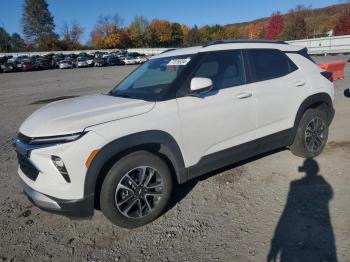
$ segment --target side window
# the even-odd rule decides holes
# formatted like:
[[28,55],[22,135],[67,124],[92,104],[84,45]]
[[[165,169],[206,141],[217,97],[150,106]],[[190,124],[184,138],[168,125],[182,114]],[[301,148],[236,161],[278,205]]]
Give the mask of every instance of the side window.
[[262,81],[276,78],[284,76],[290,73],[291,71],[289,59],[285,54],[277,50],[257,49],[255,50],[248,50],[248,54],[252,72],[253,81]]
[[245,79],[241,51],[237,50],[232,51],[208,52],[205,57],[200,64],[195,70],[191,77],[201,77],[210,78],[213,82],[213,89],[217,90],[244,84]]

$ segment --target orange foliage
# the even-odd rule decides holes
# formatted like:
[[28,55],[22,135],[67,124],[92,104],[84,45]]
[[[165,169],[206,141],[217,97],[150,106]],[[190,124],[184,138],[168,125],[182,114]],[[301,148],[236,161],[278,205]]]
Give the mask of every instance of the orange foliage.
[[169,42],[172,40],[171,31],[171,24],[169,21],[163,20],[153,19],[150,24],[149,29],[152,35],[157,36],[160,43],[164,43]]
[[104,48],[104,38],[100,30],[94,30],[92,33],[92,43],[93,47],[98,48]]
[[251,39],[255,39],[259,38],[259,36],[264,27],[264,23],[260,22],[256,22],[258,23],[253,23],[249,25],[249,38]]

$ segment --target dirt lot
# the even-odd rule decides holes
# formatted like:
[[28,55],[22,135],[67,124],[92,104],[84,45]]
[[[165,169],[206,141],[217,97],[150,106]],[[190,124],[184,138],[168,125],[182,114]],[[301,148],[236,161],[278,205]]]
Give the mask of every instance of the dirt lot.
[[[23,120],[30,114],[45,103],[38,101],[63,96],[90,94],[107,91],[135,67],[129,66],[118,67],[77,69],[73,70],[55,70],[9,74],[0,74],[0,261],[192,261],[266,261],[268,254],[272,258],[281,251],[283,255],[282,261],[336,261],[350,261],[350,105],[350,98],[345,97],[343,91],[350,86],[350,66],[346,70],[346,80],[336,82],[336,115],[330,130],[329,142],[324,153],[313,162],[306,162],[302,159],[294,156],[287,150],[280,150],[245,162],[226,170],[208,175],[177,188],[172,205],[164,215],[151,224],[134,230],[126,230],[113,226],[98,211],[90,221],[73,220],[44,212],[33,206],[22,193],[19,184],[16,159],[10,140]],[[320,60],[339,60],[345,57],[327,57]]]

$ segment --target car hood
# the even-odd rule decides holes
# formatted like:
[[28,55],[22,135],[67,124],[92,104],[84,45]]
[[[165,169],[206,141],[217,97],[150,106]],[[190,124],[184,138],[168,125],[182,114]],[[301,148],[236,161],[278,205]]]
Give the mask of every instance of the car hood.
[[95,95],[91,96],[85,96],[77,98],[67,99],[51,103],[43,107],[36,111],[26,119],[20,127],[19,132],[27,136],[32,137],[53,136],[58,135],[69,134],[83,131],[87,127],[111,121],[117,120],[142,114],[149,112],[154,107],[155,103],[141,100],[117,97],[106,95]]

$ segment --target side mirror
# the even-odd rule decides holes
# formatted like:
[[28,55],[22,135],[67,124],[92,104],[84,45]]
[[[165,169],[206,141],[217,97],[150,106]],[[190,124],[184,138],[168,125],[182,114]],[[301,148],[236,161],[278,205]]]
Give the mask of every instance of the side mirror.
[[192,78],[190,86],[191,92],[193,94],[197,94],[207,92],[211,90],[213,86],[213,83],[211,79],[209,78],[197,77],[193,77],[195,78]]

